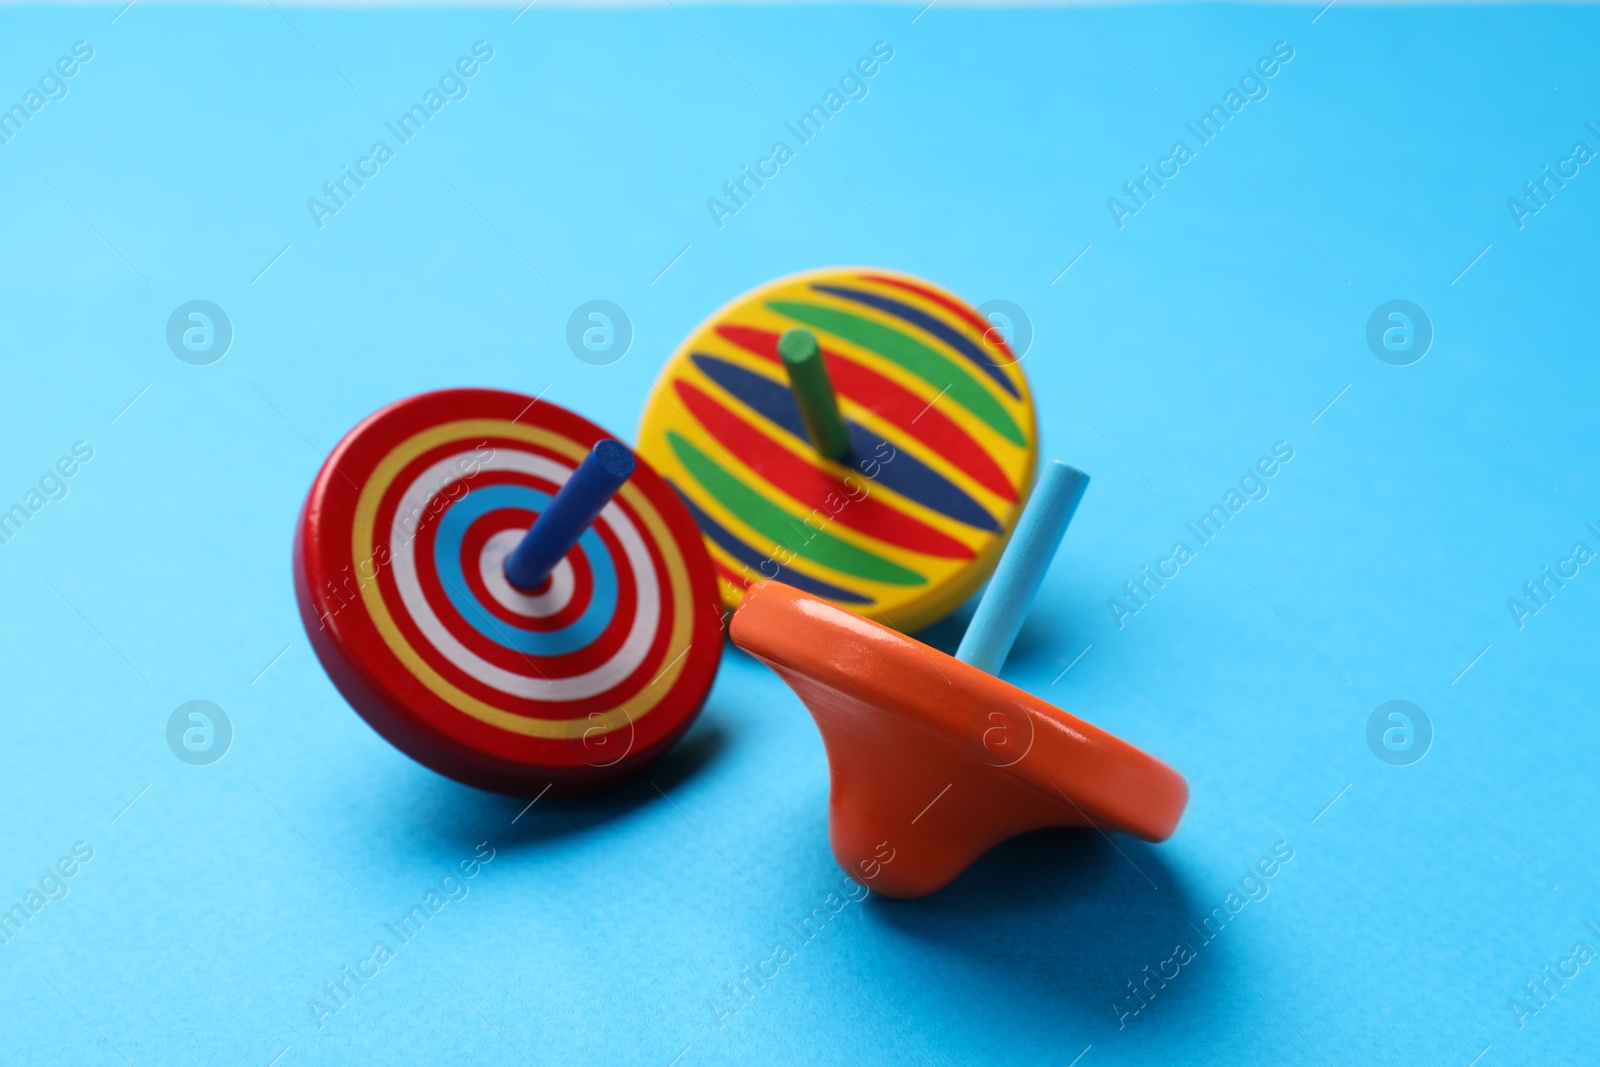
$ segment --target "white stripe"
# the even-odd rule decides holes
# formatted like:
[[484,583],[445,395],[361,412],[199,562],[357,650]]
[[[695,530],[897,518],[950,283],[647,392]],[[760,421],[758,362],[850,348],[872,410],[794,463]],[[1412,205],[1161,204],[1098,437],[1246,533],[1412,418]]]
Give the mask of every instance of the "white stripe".
[[558,613],[570,603],[575,587],[575,571],[569,560],[564,557],[551,572],[549,589],[539,594],[526,594],[511,585],[504,572],[504,561],[526,534],[526,530],[506,529],[488,538],[480,552],[479,565],[480,578],[495,601],[513,613],[530,618],[548,618]]
[[413,537],[402,526],[401,517],[421,513],[435,494],[466,468],[465,457],[472,456],[479,470],[501,470],[528,474],[562,486],[574,470],[537,455],[500,449],[485,463],[474,450],[443,458],[417,477],[403,493],[389,536],[396,583],[409,616],[434,648],[458,669],[482,683],[515,698],[548,702],[581,700],[600,694],[622,682],[640,666],[655,638],[661,607],[660,591],[648,549],[636,528],[614,501],[605,506],[597,521],[609,527],[622,547],[638,591],[636,613],[628,637],[609,661],[583,674],[549,680],[519,674],[491,664],[460,643],[435,614],[419,586]]

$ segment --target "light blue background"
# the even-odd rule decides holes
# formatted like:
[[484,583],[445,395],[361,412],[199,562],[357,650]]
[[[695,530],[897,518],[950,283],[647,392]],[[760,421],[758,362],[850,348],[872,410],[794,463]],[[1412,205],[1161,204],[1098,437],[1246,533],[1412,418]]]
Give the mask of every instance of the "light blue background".
[[[1107,1063],[1572,1063],[1593,1058],[1600,964],[1591,964],[1520,1030],[1506,1002],[1599,923],[1595,697],[1600,572],[1591,564],[1519,631],[1505,602],[1599,521],[1594,364],[1599,175],[1592,164],[1519,232],[1505,202],[1600,120],[1594,8],[1423,8],[1171,7],[983,12],[947,7],[721,9],[366,11],[137,5],[113,22],[115,7],[0,8],[0,98],[12,101],[79,38],[96,57],[1,153],[0,505],[10,506],[79,438],[96,456],[0,553],[5,745],[0,790],[0,902],[9,907],[78,839],[96,856],[0,953],[0,1061],[24,1063],[556,1063],[930,1062]],[[1189,778],[1193,799],[1175,838],[1160,847],[1061,830],[1005,845],[929,900],[852,905],[719,1029],[708,1002],[842,881],[826,842],[827,767],[812,720],[773,675],[730,652],[700,723],[675,752],[636,783],[595,800],[523,806],[443,781],[390,748],[344,705],[311,654],[294,608],[287,561],[295,514],[325,451],[379,404],[424,389],[474,383],[538,392],[630,437],[662,359],[714,307],[769,276],[831,263],[875,263],[941,279],[971,300],[1010,299],[1029,311],[1044,450],[1095,477],[1005,675],[1167,759]],[[317,231],[304,203],[480,38],[496,58],[343,212]],[[1104,204],[1281,39],[1296,58],[1124,231]],[[720,232],[704,203],[880,39],[896,58]],[[1296,458],[1121,631],[1105,604],[1280,439]],[[346,1007],[316,1027],[306,1001],[483,840],[496,859]],[[1126,980],[1164,958],[1279,839],[1296,857],[1164,993],[1120,1031],[1112,1007]],[[163,740],[170,711],[196,697],[225,707],[237,734],[227,758],[205,769],[179,763]],[[1416,366],[1388,367],[1365,347],[1367,314],[1396,296],[1427,308],[1438,336]],[[566,350],[567,314],[593,297],[625,306],[637,333],[626,359],[599,369]],[[189,367],[165,348],[168,313],[193,297],[226,307],[237,336],[221,363]],[[1366,748],[1367,715],[1396,697],[1422,705],[1437,733],[1426,759],[1394,769]],[[953,648],[960,618],[931,635]]]

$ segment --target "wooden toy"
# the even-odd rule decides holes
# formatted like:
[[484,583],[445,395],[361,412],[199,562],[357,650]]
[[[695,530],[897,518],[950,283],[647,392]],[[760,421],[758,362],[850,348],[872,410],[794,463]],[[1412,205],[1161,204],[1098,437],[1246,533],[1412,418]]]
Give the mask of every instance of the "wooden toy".
[[955,608],[980,586],[993,567],[1029,493],[1036,461],[1034,408],[1027,381],[1000,332],[961,299],[917,278],[877,269],[831,268],[780,279],[737,298],[702,324],[668,362],[648,402],[641,425],[639,452],[680,490],[708,540],[726,605],[737,608],[750,582],[773,578],[906,631],[925,627]]
[[627,775],[666,749],[691,724],[709,690],[721,656],[721,615],[713,566],[690,514],[667,482],[597,426],[554,404],[508,392],[456,388],[402,399],[366,418],[339,443],[314,481],[300,517],[294,551],[295,586],[305,627],[327,672],[350,704],[383,736],[417,761],[456,780],[488,790],[519,795],[593,788]]
[[851,876],[888,897],[924,896],[944,886],[989,848],[1016,834],[1047,826],[1091,826],[1159,841],[1172,834],[1187,802],[1187,784],[1176,771],[1135,747],[989,674],[1001,665],[1088,479],[1080,472],[1054,462],[1047,469],[955,657],[777,581],[751,586],[729,629],[733,641],[779,673],[807,705],[821,730],[831,768],[830,835],[836,860]]

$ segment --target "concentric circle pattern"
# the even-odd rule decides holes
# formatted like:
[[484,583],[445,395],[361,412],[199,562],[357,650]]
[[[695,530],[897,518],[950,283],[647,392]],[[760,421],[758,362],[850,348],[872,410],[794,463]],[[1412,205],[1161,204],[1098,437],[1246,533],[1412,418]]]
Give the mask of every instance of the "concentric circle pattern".
[[622,775],[659,753],[688,726],[704,701],[721,655],[721,612],[712,565],[693,520],[672,488],[644,463],[538,590],[522,592],[503,574],[503,561],[605,431],[557,405],[506,392],[463,389],[430,393],[397,402],[361,422],[337,447],[311,488],[297,535],[295,574],[303,619],[323,664],[348,700],[379,732],[418,761],[466,783],[512,794],[591,787]]
[[[1026,378],[1000,332],[959,297],[914,277],[876,269],[831,268],[781,279],[745,294],[710,317],[671,358],[651,397],[641,425],[639,452],[681,491],[708,541],[727,607],[736,607],[751,582],[772,578],[903,630],[919,629],[954,609],[989,576],[1029,494],[1036,463],[1036,418]],[[841,463],[823,458],[811,445],[776,349],[778,337],[791,327],[808,327],[818,339],[850,438],[851,452]]]

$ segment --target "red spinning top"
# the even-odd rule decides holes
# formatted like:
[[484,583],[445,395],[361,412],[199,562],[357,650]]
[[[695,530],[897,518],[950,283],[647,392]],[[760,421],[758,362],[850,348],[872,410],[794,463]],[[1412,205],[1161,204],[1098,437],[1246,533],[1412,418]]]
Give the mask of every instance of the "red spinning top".
[[955,659],[891,628],[774,581],[752,585],[729,627],[732,641],[774,669],[804,701],[822,732],[831,768],[830,835],[836,860],[851,875],[890,897],[914,898],[939,890],[996,843],[1023,832],[1048,826],[1092,826],[1159,842],[1172,834],[1187,802],[1187,784],[1175,770],[1125,742],[995,677],[972,662],[1000,664],[1087,479],[1056,463],[1045,474]]
[[457,388],[403,399],[366,418],[339,443],[311,487],[297,532],[293,573],[303,621],[323,666],[350,704],[393,745],[436,771],[479,788],[521,795],[592,788],[621,777],[665,750],[691,723],[708,694],[721,655],[721,616],[715,574],[698,528],[671,486],[594,424],[554,404],[507,392]]

